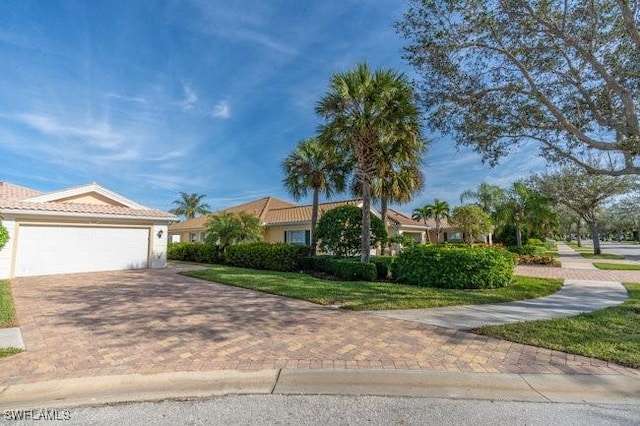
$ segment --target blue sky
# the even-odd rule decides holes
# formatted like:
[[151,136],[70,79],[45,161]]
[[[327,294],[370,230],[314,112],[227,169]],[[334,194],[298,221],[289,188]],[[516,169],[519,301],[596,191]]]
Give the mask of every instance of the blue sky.
[[[299,140],[313,135],[319,123],[313,107],[325,91],[331,74],[347,70],[363,60],[375,67],[394,68],[416,77],[402,58],[403,39],[394,31],[393,23],[401,18],[406,4],[396,0],[329,0],[320,2],[278,1],[56,1],[3,0],[0,4],[0,130],[0,179],[47,192],[94,181],[148,206],[167,210],[180,191],[204,193],[213,210],[268,195],[288,199],[279,165]],[[484,181],[504,185],[544,166],[544,161],[529,149],[501,162],[494,170],[482,164],[478,155],[466,149],[457,150],[448,137],[426,134],[433,141],[424,162],[425,191],[400,210],[408,211],[437,197],[459,205],[458,194]]]

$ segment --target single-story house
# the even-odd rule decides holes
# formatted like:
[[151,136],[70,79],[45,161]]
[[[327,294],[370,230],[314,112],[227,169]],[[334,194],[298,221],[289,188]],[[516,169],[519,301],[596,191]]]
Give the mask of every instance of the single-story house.
[[166,267],[166,256],[168,225],[177,219],[174,215],[140,205],[95,183],[44,193],[6,182],[0,182],[0,220],[9,233],[10,239],[0,252],[0,278],[68,273]]
[[[277,243],[310,244],[311,232],[311,221],[312,205],[299,205],[273,197],[266,197],[252,201],[223,210],[225,212],[245,212],[258,217],[264,228],[264,238],[266,242]],[[418,242],[436,242],[435,223],[432,219],[426,223],[414,220],[409,216],[392,209],[388,209],[387,228],[389,235],[405,234],[410,236]],[[210,220],[210,214],[173,224],[169,228],[169,234],[172,242],[201,242],[205,240],[207,224]],[[362,201],[358,199],[321,203],[317,206],[319,219],[328,210],[341,206],[350,204],[362,207]],[[442,220],[442,237],[447,237],[448,226],[446,220]],[[372,207],[372,213],[379,218],[381,214]]]

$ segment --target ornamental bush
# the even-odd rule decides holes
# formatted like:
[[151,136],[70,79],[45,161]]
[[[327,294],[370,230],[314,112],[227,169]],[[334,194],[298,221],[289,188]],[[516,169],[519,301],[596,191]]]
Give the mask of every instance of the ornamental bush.
[[519,247],[517,246],[512,246],[508,247],[508,250],[513,253],[520,255],[540,255],[545,254],[547,250],[544,245],[540,246],[527,244]]
[[172,260],[201,263],[223,263],[222,251],[219,247],[213,244],[206,244],[194,242],[182,242],[180,243],[169,243],[167,250],[167,259]]
[[228,247],[225,256],[225,261],[228,265],[247,268],[280,271],[286,272],[299,271],[302,269],[302,259],[309,255],[309,246],[279,243],[274,244],[263,242],[258,243],[240,244]]
[[373,262],[368,264],[362,264],[359,260],[346,258],[337,258],[329,256],[310,256],[305,258],[303,262],[305,269],[318,272],[324,272],[341,279],[350,280],[375,281],[378,274],[377,266]]
[[4,247],[9,240],[9,234],[7,229],[3,226],[1,222],[0,223],[0,251]]
[[440,245],[422,245],[407,249],[398,255],[392,265],[392,272],[395,279],[400,282],[415,285],[455,289],[472,289],[495,288],[507,286],[511,282],[516,264],[516,256],[503,249],[481,246],[470,247],[466,246]]
[[[338,256],[356,256],[360,254],[362,233],[362,209],[356,206],[350,205],[345,205],[327,211],[319,220],[316,229],[316,236],[319,248],[323,251]],[[387,239],[387,233],[382,221],[376,215],[371,215],[371,247]]]
[[395,257],[385,256],[370,257],[370,262],[375,265],[377,273],[377,280],[386,280],[392,278],[392,272],[391,267]]

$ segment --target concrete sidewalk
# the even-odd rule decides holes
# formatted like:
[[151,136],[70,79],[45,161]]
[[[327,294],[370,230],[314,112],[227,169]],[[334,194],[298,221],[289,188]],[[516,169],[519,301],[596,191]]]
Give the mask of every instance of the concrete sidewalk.
[[640,404],[640,382],[636,377],[620,375],[582,375],[449,373],[443,372],[363,370],[303,370],[269,369],[249,371],[180,372],[149,375],[106,376],[12,385],[0,389],[0,410],[39,409],[46,407],[59,408],[157,400],[199,398],[231,394],[354,395],[404,396],[511,401]]
[[367,311],[372,315],[379,315],[399,319],[461,330],[466,330],[488,325],[494,325],[571,316],[585,312],[589,312],[621,304],[629,297],[625,288],[618,282],[575,280],[567,279],[561,289],[553,295],[535,299],[497,304],[473,305],[426,309],[397,310],[379,311]]
[[578,252],[566,244],[562,242],[557,243],[559,257],[557,258],[561,263],[561,267],[567,269],[575,269],[598,270],[593,264],[593,260],[582,257]]

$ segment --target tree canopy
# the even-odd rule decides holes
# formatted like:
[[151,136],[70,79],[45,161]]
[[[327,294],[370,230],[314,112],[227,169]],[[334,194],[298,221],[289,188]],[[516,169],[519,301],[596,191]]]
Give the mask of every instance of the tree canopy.
[[419,158],[424,150],[424,142],[421,132],[420,114],[417,100],[412,87],[405,75],[386,69],[371,71],[365,63],[357,65],[355,69],[333,75],[326,93],[317,104],[316,111],[324,121],[320,128],[320,139],[327,149],[333,149],[351,156],[355,161],[355,175],[359,182],[363,201],[361,239],[361,262],[369,263],[371,216],[370,209],[371,205],[372,185],[382,169],[380,152],[390,152],[398,159]]
[[318,213],[319,194],[323,193],[325,197],[329,198],[336,192],[342,192],[345,187],[345,183],[350,172],[351,165],[348,159],[334,150],[323,147],[316,138],[312,138],[301,141],[282,163],[282,168],[284,175],[283,182],[288,192],[297,200],[305,196],[311,191],[313,195],[311,222],[311,254],[315,256],[316,246],[315,228],[317,223]]
[[170,211],[171,213],[180,216],[184,216],[187,220],[195,218],[198,215],[204,215],[210,213],[210,209],[209,205],[201,201],[207,196],[203,194],[180,192],[180,198],[172,203],[178,206]]
[[479,207],[474,205],[466,205],[454,208],[451,218],[451,224],[463,232],[465,241],[469,243],[474,243],[477,237],[490,233],[492,228],[492,222],[488,214],[486,213]]
[[[536,142],[547,159],[575,164],[592,173],[617,176],[640,174],[640,36],[639,24],[640,0],[498,1],[410,0],[410,6],[398,28],[409,43],[405,56],[421,76],[420,95],[434,129],[453,134],[458,144],[472,147],[493,166],[502,157],[517,150],[523,143]],[[594,164],[590,158],[603,159]]]
[[263,240],[262,227],[258,218],[245,212],[234,213],[228,212],[223,212],[212,216],[207,225],[207,235],[206,239],[207,243],[218,245],[224,251],[231,245],[254,242]]
[[[342,256],[356,256],[360,254],[362,233],[362,209],[356,206],[350,205],[345,205],[330,210],[325,213],[318,222],[316,233],[319,241],[319,246],[323,251]],[[379,243],[386,240],[387,234],[386,230],[381,220],[376,215],[371,216],[370,239],[373,244]]]

